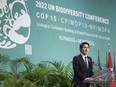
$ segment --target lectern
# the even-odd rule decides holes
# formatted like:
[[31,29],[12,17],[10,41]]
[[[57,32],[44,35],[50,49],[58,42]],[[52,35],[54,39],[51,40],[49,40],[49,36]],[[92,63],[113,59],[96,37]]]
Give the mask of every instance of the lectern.
[[92,87],[93,84],[93,87],[96,85],[98,85],[95,87],[102,87],[99,85],[104,85],[104,87],[110,87],[110,84],[112,80],[115,80],[116,82],[116,73],[114,71],[106,70],[102,70],[100,71],[91,77],[86,80],[83,81],[86,83],[90,83],[91,87]]

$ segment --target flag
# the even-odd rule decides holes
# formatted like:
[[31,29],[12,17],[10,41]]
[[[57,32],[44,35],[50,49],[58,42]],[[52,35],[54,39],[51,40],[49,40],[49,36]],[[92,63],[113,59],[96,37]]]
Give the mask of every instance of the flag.
[[110,87],[116,87],[116,82],[114,74],[116,73],[112,72],[110,82]]
[[110,84],[110,87],[116,87],[116,81],[114,80],[112,80]]
[[101,63],[100,65],[100,60],[99,49],[98,51],[98,66],[100,70],[102,70]]
[[113,69],[112,59],[111,54],[109,49],[108,54],[108,65],[107,65],[110,70],[112,71]]
[[113,67],[115,72],[116,69],[115,64],[115,53],[114,51],[114,56],[113,60],[114,62],[113,63],[114,67]]

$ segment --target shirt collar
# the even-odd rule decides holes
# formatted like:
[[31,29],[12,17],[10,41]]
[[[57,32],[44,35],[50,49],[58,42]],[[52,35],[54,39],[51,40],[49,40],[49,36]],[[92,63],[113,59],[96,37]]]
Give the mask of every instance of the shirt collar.
[[83,55],[81,52],[81,54],[83,58],[87,57],[87,55]]

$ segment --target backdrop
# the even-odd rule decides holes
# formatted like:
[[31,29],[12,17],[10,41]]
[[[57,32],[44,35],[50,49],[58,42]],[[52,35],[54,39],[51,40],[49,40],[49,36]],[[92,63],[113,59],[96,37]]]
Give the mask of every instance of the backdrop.
[[[116,10],[115,12],[116,4],[115,6],[116,1],[114,0],[60,0],[0,0],[0,53],[6,55],[10,56],[13,59],[23,57],[29,57],[32,62],[36,64],[40,62],[40,61],[47,60],[51,61],[54,60],[58,61],[62,61],[66,64],[72,61],[73,56],[79,54],[79,44],[84,41],[86,41],[90,43],[90,50],[89,54],[93,59],[93,61],[97,63],[98,59],[98,56],[100,56],[101,63],[105,64],[106,59],[108,50],[108,44],[110,47],[112,58],[115,58],[115,51],[116,47],[115,44],[116,42],[115,37],[116,27],[115,20]],[[99,55],[98,52],[99,50]]]

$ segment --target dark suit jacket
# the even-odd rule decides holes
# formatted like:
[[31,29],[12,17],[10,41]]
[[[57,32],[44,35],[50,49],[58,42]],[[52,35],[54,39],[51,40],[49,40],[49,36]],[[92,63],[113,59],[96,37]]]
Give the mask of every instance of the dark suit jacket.
[[87,55],[88,61],[88,66],[89,64],[88,68],[89,69],[87,69],[81,54],[78,55],[73,57],[73,65],[74,75],[73,82],[76,82],[77,84],[84,83],[82,81],[87,77],[91,77],[93,74],[93,70],[92,72],[93,67],[92,62],[92,58],[88,56]]

